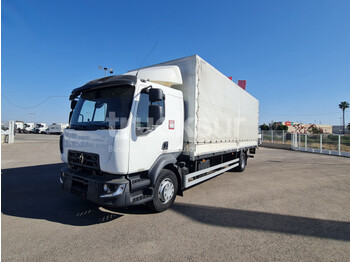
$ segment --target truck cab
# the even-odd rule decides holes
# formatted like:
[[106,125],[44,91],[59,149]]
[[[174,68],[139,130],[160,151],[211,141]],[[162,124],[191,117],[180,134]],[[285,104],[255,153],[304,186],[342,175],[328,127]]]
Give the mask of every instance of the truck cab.
[[24,131],[24,127],[25,125],[23,121],[15,121],[15,132],[20,133],[22,133]]
[[[184,110],[182,92],[171,88],[169,85],[182,81],[179,69],[174,68],[178,77],[177,82],[167,82],[168,86],[157,83],[162,81],[161,76],[152,82],[131,74],[106,77],[89,82],[83,86],[72,91],[71,98],[70,126],[64,130],[60,140],[61,160],[69,165],[62,170],[60,179],[63,189],[81,196],[104,206],[121,206],[141,204],[150,201],[156,211],[163,211],[171,205],[177,192],[177,178],[165,175],[163,181],[159,181],[160,170],[166,168],[173,169],[177,157],[181,154],[183,146],[183,134]],[[152,201],[155,189],[158,190],[158,204]]]
[[24,132],[27,133],[33,133],[35,128],[35,124],[33,123],[25,123],[24,128]]
[[44,134],[46,133],[48,128],[47,129],[47,124],[45,123],[38,123],[35,125],[34,132],[40,134]]

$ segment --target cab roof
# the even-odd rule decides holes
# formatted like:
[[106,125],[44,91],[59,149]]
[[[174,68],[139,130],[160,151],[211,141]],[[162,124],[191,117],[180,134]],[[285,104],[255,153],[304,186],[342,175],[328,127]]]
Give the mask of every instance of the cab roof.
[[84,85],[73,90],[71,94],[69,99],[72,100],[78,96],[83,92],[89,90],[95,90],[107,87],[115,86],[119,86],[126,85],[135,86],[137,82],[137,77],[133,75],[114,75],[116,76],[111,76],[100,78],[90,81]]

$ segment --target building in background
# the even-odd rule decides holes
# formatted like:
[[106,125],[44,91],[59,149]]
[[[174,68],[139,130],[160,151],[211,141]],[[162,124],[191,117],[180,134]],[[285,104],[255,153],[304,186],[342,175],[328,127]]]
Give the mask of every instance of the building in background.
[[[288,126],[288,128],[287,132],[294,133],[297,131],[296,127],[294,126],[299,124],[303,125],[304,129],[306,130],[313,124],[306,124],[294,122],[288,121],[284,121],[286,122],[276,122],[279,124],[283,125]],[[332,134],[333,132],[333,126],[331,125],[319,125],[315,124],[316,127],[322,129],[324,134]]]
[[[335,134],[343,134],[343,125],[336,125],[332,126],[332,133]],[[350,134],[350,130],[345,126],[345,134]]]

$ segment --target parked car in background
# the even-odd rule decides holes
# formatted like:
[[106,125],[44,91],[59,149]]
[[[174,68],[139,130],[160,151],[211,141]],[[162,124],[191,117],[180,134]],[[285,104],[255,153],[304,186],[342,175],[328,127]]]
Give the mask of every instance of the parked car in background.
[[9,130],[7,126],[6,128],[2,123],[1,128],[1,134],[4,135],[8,135],[9,134]]

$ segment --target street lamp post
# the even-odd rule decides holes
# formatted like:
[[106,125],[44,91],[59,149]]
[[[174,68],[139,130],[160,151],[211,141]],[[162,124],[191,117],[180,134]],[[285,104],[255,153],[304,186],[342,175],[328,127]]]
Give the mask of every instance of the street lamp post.
[[33,118],[35,117],[35,113],[29,113],[30,117],[30,121],[33,122]]
[[109,68],[109,69],[106,67],[98,66],[98,69],[106,71],[105,72],[105,77],[107,76],[107,72],[108,70],[110,74],[113,74],[113,68]]

